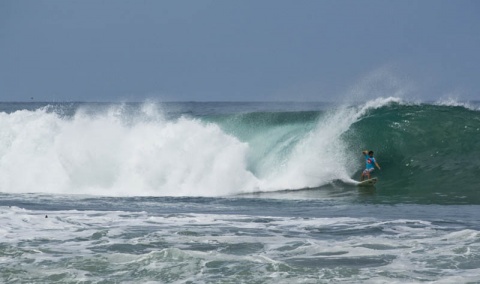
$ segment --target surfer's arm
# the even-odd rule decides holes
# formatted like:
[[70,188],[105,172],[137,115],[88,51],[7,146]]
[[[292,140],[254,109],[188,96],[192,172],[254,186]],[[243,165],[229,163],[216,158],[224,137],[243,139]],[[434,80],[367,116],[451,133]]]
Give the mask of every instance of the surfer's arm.
[[381,169],[377,162],[375,162],[376,167],[380,170],[381,170]]
[[368,154],[368,150],[366,150],[361,152],[365,155],[367,155]]

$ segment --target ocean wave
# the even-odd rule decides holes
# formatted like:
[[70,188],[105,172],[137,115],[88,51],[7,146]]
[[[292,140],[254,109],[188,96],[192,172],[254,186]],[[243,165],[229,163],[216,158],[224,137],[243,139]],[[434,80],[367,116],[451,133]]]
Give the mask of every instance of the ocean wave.
[[332,106],[328,109],[301,111],[270,111],[231,113],[211,113],[195,116],[190,112],[170,117],[164,107],[146,103],[133,111],[128,105],[107,106],[94,106],[68,107],[69,115],[62,114],[61,107],[0,112],[0,184],[2,191],[11,193],[36,192],[75,194],[97,194],[111,196],[147,195],[152,196],[221,196],[255,192],[291,189],[319,188],[339,181],[350,185],[358,178],[363,166],[361,150],[373,149],[383,170],[374,174],[381,180],[377,187],[386,198],[401,196],[414,196],[422,202],[480,202],[475,188],[480,174],[480,114],[462,105],[439,103],[411,103],[395,97],[387,97],[352,106]]

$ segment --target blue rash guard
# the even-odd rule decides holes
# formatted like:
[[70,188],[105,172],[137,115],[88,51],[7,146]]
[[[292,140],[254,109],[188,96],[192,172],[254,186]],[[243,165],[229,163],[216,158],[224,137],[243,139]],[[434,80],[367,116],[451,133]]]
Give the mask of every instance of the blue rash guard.
[[376,163],[375,158],[368,156],[370,155],[365,155],[366,161],[366,170],[371,171],[374,169],[375,161]]

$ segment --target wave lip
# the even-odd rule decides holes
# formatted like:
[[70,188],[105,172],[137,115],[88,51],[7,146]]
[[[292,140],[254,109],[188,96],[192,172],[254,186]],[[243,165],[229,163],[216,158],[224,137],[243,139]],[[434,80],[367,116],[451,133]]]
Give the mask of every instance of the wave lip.
[[472,102],[459,101],[458,99],[452,98],[445,98],[447,99],[442,99],[435,102],[434,105],[442,106],[455,107],[462,107],[466,109],[473,110],[475,111],[480,110],[480,106]]

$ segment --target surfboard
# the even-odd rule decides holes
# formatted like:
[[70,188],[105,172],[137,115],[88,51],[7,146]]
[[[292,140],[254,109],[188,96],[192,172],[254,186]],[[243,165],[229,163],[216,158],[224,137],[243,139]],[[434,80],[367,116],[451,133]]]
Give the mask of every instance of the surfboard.
[[372,179],[365,180],[358,183],[357,186],[374,186],[378,180],[376,179],[378,178],[370,178]]

